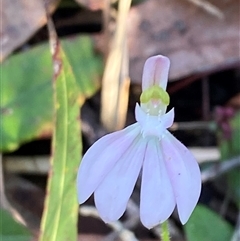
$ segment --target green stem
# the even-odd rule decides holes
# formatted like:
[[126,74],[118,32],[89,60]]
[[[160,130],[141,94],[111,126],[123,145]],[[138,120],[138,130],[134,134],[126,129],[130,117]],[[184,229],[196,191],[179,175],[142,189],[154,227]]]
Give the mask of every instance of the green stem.
[[170,241],[170,237],[168,227],[168,222],[166,221],[162,223],[161,226],[161,241]]

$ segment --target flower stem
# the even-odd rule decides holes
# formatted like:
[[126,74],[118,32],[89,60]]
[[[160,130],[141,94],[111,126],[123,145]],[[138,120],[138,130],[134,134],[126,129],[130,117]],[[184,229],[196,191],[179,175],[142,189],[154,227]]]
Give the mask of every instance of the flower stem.
[[162,223],[161,228],[161,241],[170,241],[170,237],[168,227],[168,222],[166,221]]

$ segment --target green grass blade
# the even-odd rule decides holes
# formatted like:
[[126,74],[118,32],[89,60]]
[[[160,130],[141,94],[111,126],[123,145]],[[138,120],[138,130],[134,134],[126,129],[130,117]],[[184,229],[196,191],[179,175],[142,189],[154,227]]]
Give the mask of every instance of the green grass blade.
[[76,81],[70,65],[64,53],[59,44],[58,44],[56,52],[54,55],[54,62],[57,63],[57,74],[55,71],[54,84],[54,99],[55,121],[52,144],[51,169],[49,175],[46,200],[41,226],[40,241],[73,241],[77,240],[77,229],[78,207],[76,192],[76,173],[80,161],[81,145],[80,132],[79,109],[79,105],[77,102],[78,93],[77,95]]

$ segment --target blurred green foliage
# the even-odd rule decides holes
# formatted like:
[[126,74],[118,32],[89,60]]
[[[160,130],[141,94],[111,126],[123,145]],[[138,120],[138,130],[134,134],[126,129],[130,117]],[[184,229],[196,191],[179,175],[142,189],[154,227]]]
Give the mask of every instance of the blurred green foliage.
[[202,205],[197,205],[192,214],[189,220],[185,226],[184,227],[185,233],[188,241],[224,241],[231,240],[231,239],[233,232],[233,228],[220,216],[216,213],[214,212],[210,209]]
[[219,141],[221,152],[221,156],[223,160],[225,160],[240,155],[240,112],[236,112],[233,118],[229,120],[229,124],[231,129],[231,135],[230,139],[228,139],[224,138],[222,133],[220,133],[219,137]]
[[[1,66],[1,95],[0,112],[1,116],[0,131],[2,136],[0,144],[0,151],[5,152],[15,150],[23,142],[29,141],[51,132],[52,128],[53,108],[53,97],[52,84],[53,70],[51,56],[48,43],[46,43],[12,56],[5,61]],[[100,76],[102,73],[102,61],[100,57],[94,53],[91,38],[87,36],[76,36],[62,41],[63,47],[72,67],[72,70],[76,78],[78,90],[78,100],[80,105],[84,103],[85,98],[89,97],[97,91],[100,85]]]
[[[230,139],[227,139],[223,138],[223,134],[221,133],[219,137],[219,144],[221,153],[221,157],[223,161],[226,161],[234,157],[240,156],[240,112],[237,112],[231,120],[229,120],[229,124],[231,129],[231,135]],[[227,178],[228,190],[230,191],[230,195],[238,206],[240,209],[240,168],[238,167],[231,171],[226,174]]]
[[3,241],[29,241],[31,238],[31,234],[28,230],[27,228],[20,224],[15,221],[12,216],[9,212],[3,209],[0,209],[0,240]]

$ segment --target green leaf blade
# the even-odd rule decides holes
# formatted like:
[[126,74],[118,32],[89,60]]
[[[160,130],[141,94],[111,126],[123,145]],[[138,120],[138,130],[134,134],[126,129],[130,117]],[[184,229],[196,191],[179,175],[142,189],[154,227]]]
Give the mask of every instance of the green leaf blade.
[[230,224],[229,224],[219,216],[219,215],[208,208],[202,205],[197,205],[188,222],[187,223],[184,227],[184,228],[187,238],[188,241],[224,241],[231,240],[231,237],[233,233],[233,229]]
[[[0,132],[2,136],[0,140],[0,152],[6,152],[13,151],[18,148],[20,144],[43,136],[50,136],[52,131],[53,107],[52,72],[52,67],[51,56],[48,44],[44,43],[26,51],[17,54],[10,57],[0,66],[1,70],[0,80],[1,84],[0,89],[1,100],[0,105],[0,114],[1,118],[0,125]],[[93,95],[99,89],[100,83],[100,76],[102,72],[102,59],[94,53],[92,39],[88,36],[81,35],[69,39],[65,39],[61,41],[67,57],[70,63],[77,82],[78,100],[80,104],[84,103],[85,99]]]
[[76,88],[76,81],[70,64],[59,44],[58,54],[57,52],[58,58],[61,62],[59,73],[54,83],[55,95],[54,101],[55,115],[55,126],[53,136],[53,142],[52,147],[53,155],[51,159],[51,164],[52,168],[49,176],[48,185],[48,195],[46,198],[45,208],[41,226],[41,235],[40,240],[45,241],[68,241],[77,240],[77,231],[78,205],[76,193],[76,175],[80,160],[81,150],[80,125],[79,116],[79,104],[77,103],[78,95]]

